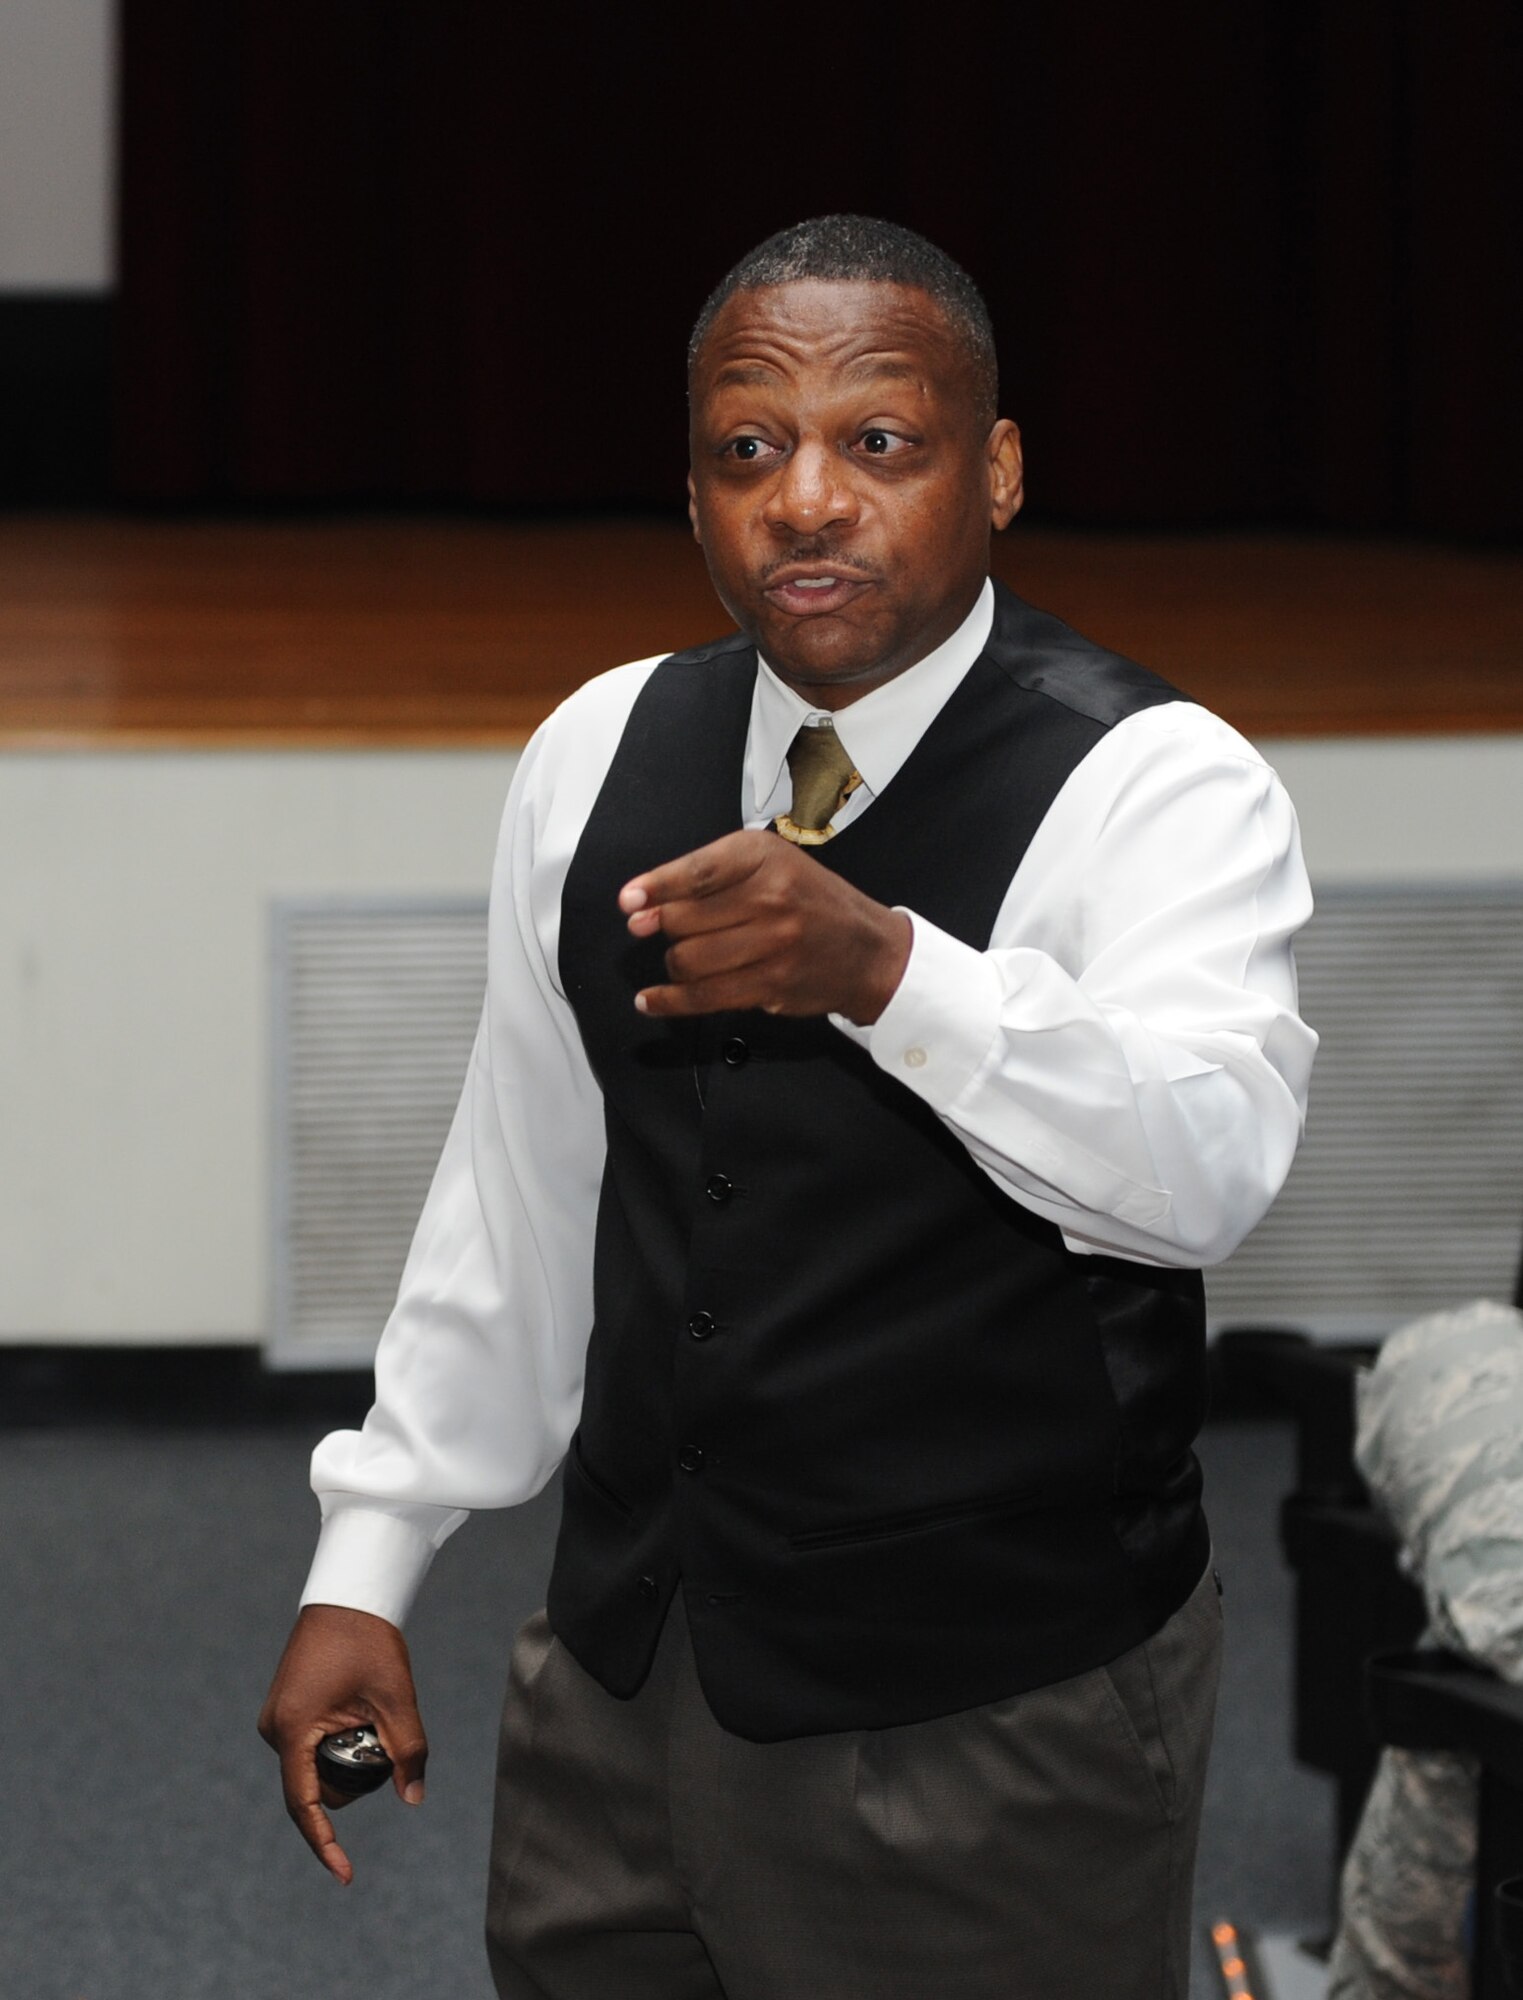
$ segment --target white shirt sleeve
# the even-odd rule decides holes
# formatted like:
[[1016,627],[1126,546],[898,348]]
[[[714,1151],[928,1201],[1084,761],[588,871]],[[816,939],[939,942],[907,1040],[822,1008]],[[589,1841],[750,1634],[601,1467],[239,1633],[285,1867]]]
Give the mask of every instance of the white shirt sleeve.
[[[929,1102],[1011,1196],[1056,1222],[1073,1247],[1186,1266],[1226,1255],[1273,1199],[1298,1141],[1314,1037],[1297,1019],[1290,938],[1311,907],[1291,808],[1273,775],[1244,741],[1202,710],[1180,703],[1135,716],[1111,731],[1070,778],[1035,837],[1002,905],[990,950],[980,953],[913,916],[915,940],[902,987],[872,1030],[836,1023]],[[303,1600],[353,1606],[401,1624],[436,1550],[471,1509],[528,1499],[552,1476],[578,1420],[592,1307],[591,1248],[605,1152],[602,1100],[557,974],[560,904],[567,869],[653,658],[591,681],[558,710],[526,749],[509,795],[492,883],[486,1004],[460,1100],[376,1358],[376,1401],[361,1430],[333,1433],[316,1450],[311,1471],[324,1522]]]
[[577,840],[652,659],[598,678],[571,698],[526,748],[510,789],[494,871],[489,920],[487,996],[465,1083],[376,1356],[376,1400],[361,1430],[334,1432],[317,1447],[311,1470],[324,1522],[302,1601],[345,1605],[402,1623],[436,1550],[472,1509],[527,1500],[551,1478],[578,1420],[592,1309],[591,1246],[605,1153],[603,1105],[556,969],[561,889]]
[[1286,1176],[1301,1134],[1315,1035],[1299,1020],[1291,939],[1312,908],[1293,809],[1273,772],[1242,738],[1206,711],[1182,702],[1140,712],[1111,730],[1069,778],[1028,849],[999,914],[988,951],[973,950],[913,914],[914,942],[902,985],[871,1030],[836,1022],[941,1116],[987,1172],[1019,1202],[1056,1223],[1071,1248],[1187,1267],[1224,1259],[1266,1212]]

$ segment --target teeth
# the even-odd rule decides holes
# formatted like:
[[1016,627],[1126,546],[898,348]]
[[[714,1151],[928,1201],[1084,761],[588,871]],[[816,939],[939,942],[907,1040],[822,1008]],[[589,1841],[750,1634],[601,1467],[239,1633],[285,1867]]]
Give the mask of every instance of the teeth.
[[839,580],[833,577],[823,577],[819,578],[793,578],[793,587],[808,590],[823,590],[831,587]]

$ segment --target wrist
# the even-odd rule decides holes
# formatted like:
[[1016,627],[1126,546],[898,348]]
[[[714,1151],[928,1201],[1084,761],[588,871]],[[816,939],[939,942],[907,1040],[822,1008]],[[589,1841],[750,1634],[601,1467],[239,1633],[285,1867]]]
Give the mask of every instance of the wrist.
[[868,957],[860,992],[853,1004],[842,1011],[857,1025],[865,1028],[875,1024],[898,989],[908,963],[914,935],[911,921],[903,911],[884,908],[873,926],[873,945]]
[[401,1628],[383,1616],[358,1607],[307,1598],[300,1606],[297,1617],[298,1624],[324,1626],[334,1629],[345,1627],[358,1630],[381,1628],[402,1638]]

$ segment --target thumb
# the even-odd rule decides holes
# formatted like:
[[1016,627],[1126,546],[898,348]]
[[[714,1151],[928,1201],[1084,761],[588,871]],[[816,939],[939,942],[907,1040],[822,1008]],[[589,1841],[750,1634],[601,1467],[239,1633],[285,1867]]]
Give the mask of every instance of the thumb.
[[386,1711],[377,1714],[375,1726],[383,1746],[393,1763],[393,1786],[399,1796],[408,1804],[422,1804],[425,1793],[425,1773],[428,1756],[428,1744],[416,1703],[409,1700],[400,1700]]

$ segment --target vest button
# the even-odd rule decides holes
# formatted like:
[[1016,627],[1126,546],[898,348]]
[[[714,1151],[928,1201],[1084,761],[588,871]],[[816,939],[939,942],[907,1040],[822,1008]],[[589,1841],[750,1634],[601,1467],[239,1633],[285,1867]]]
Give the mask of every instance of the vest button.
[[733,1185],[729,1178],[721,1174],[714,1174],[706,1180],[705,1191],[709,1200],[717,1205],[723,1205],[728,1202],[733,1191]]
[[680,1451],[678,1457],[678,1466],[686,1473],[693,1474],[701,1470],[705,1461],[705,1455],[702,1449],[694,1445],[686,1445]]
[[745,1064],[749,1060],[750,1052],[747,1042],[739,1037],[732,1037],[724,1042],[721,1049],[721,1058],[728,1067],[737,1068]]
[[687,1328],[692,1338],[702,1341],[707,1339],[716,1331],[716,1323],[709,1313],[700,1311],[691,1316],[687,1324]]
[[659,1595],[659,1586],[657,1580],[653,1575],[645,1574],[638,1579],[637,1590],[642,1599],[649,1601],[655,1601]]

